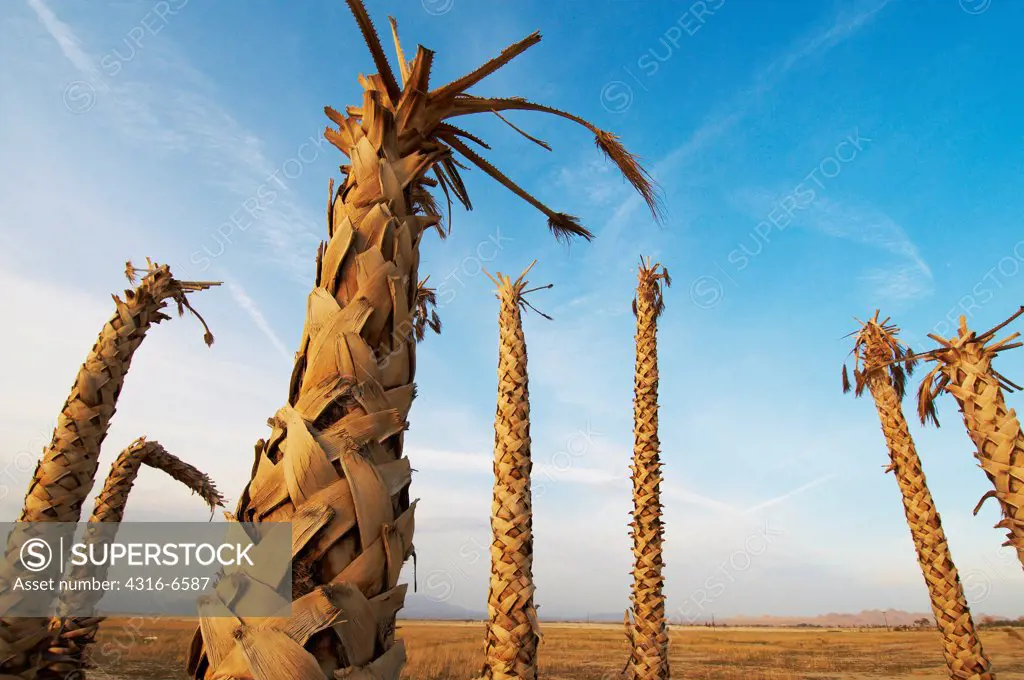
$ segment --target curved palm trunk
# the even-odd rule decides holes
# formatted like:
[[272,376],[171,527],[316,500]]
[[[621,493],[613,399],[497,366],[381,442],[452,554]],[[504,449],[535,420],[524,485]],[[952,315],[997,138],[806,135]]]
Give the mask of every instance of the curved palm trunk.
[[943,529],[902,410],[901,400],[904,378],[899,366],[891,363],[903,359],[902,352],[894,355],[893,348],[898,347],[894,327],[877,323],[877,313],[875,319],[866,324],[858,337],[858,358],[863,360],[864,370],[858,373],[858,394],[866,386],[872,395],[890,456],[891,463],[888,469],[894,472],[900,489],[906,518],[927,588],[933,613],[942,637],[943,652],[951,680],[989,680],[996,677],[982,648]]
[[[115,461],[97,498],[90,523],[107,523],[98,530],[88,529],[82,540],[88,543],[112,541],[117,533],[116,525],[122,521],[130,492],[143,465],[160,470],[198,494],[211,509],[223,505],[223,497],[208,476],[168,452],[157,442],[140,437],[121,452]],[[103,591],[77,590],[62,593],[57,617],[51,620],[50,627],[58,632],[59,638],[47,655],[47,676],[64,678],[87,667],[85,653],[88,646],[94,642],[98,627],[105,617],[89,616],[64,617],[68,611],[82,612],[93,609],[103,596]],[[107,570],[106,565],[95,568],[84,566],[75,569],[66,577],[70,580],[94,578],[104,581]]]
[[545,214],[556,236],[592,236],[574,217],[553,211],[522,189],[467,144],[487,145],[475,135],[444,121],[453,117],[518,108],[544,112],[572,120],[592,131],[598,144],[656,212],[656,192],[648,177],[615,137],[572,115],[518,98],[484,99],[465,92],[540,40],[535,33],[464,76],[433,90],[428,86],[434,53],[420,46],[411,62],[406,60],[392,22],[400,81],[384,54],[374,26],[360,0],[347,0],[379,73],[359,79],[364,89],[363,105],[325,111],[338,128],[325,131],[325,136],[350,159],[337,193],[331,184],[327,219],[329,240],[318,251],[315,286],[308,299],[306,321],[285,405],[275,414],[269,439],[258,441],[251,479],[240,500],[235,517],[244,522],[291,521],[293,526],[292,614],[249,623],[227,617],[202,616],[188,657],[187,670],[197,678],[371,678],[397,679],[405,660],[404,646],[394,638],[395,618],[403,603],[406,586],[397,584],[402,565],[412,551],[414,503],[409,500],[410,466],[403,454],[403,434],[414,395],[416,333],[435,321],[417,315],[423,301],[418,280],[419,245],[425,232],[441,223],[429,187],[439,187],[447,197],[471,207],[455,152]]
[[933,389],[930,379],[922,384],[921,418],[936,417],[932,401],[939,390],[943,389],[952,395],[958,404],[967,430],[976,447],[976,458],[994,488],[982,500],[992,497],[997,498],[1003,518],[996,526],[1008,530],[1006,545],[1013,546],[1024,567],[1024,436],[1016,412],[1006,405],[1003,388],[1015,388],[992,367],[992,361],[998,352],[1021,345],[1010,342],[1020,335],[1015,333],[1000,341],[990,343],[997,331],[1018,316],[1020,311],[1009,320],[980,336],[966,328],[966,319],[961,316],[958,336],[948,339],[931,336],[943,346],[928,355],[937,362],[936,370],[943,376]]
[[661,475],[660,444],[658,434],[658,401],[657,320],[663,309],[661,284],[670,282],[666,270],[645,260],[641,265],[636,296],[633,307],[637,321],[634,414],[634,451],[632,467],[634,509],[631,534],[635,559],[631,599],[633,608],[626,618],[628,639],[632,648],[625,672],[630,680],[666,680],[669,676],[669,638],[665,613],[665,598],[663,592],[663,527],[660,494]]
[[[128,263],[126,274],[133,283],[137,272],[144,271],[145,275],[135,289],[125,290],[125,299],[113,296],[117,312],[104,326],[96,342],[79,371],[71,392],[62,409],[50,444],[44,451],[27,492],[19,522],[51,522],[74,523],[79,521],[83,504],[93,486],[102,442],[106,435],[132,358],[151,326],[169,318],[163,311],[169,300],[177,303],[180,312],[189,305],[186,295],[218,284],[214,283],[177,281],[167,266],[150,263],[146,270],[137,270]],[[40,666],[50,637],[47,618],[1,617],[0,622],[0,674],[31,676]],[[0,590],[8,597],[17,597],[8,587],[23,571],[17,556],[21,544],[34,534],[28,527],[12,534],[8,542],[3,571],[0,575]],[[213,337],[206,328],[206,344],[212,343]]]
[[486,631],[484,678],[496,680],[535,680],[538,672],[537,657],[539,631],[534,601],[531,475],[532,471],[527,356],[521,316],[528,268],[517,280],[497,274],[498,295],[500,302],[499,325],[498,397],[495,421],[494,482],[491,521],[493,536],[491,550],[491,572],[488,603],[489,619]]

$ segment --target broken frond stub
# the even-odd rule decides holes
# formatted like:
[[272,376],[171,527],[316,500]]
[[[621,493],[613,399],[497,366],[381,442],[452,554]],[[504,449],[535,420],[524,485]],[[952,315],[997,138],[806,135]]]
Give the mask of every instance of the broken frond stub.
[[[141,273],[141,281],[134,290],[125,290],[126,297],[133,298],[141,294],[149,294],[155,301],[170,300],[176,303],[179,316],[183,316],[185,308],[198,319],[204,328],[204,341],[208,346],[213,344],[214,337],[206,321],[191,305],[188,299],[188,294],[209,289],[221,285],[221,282],[183,281],[174,278],[168,265],[157,264],[147,257],[147,266],[143,268],[135,267],[130,261],[126,262],[125,275],[134,286]],[[161,313],[155,316],[154,323],[170,318]],[[117,296],[113,296],[116,304],[120,306],[122,302]]]
[[[652,305],[655,319],[659,318],[664,309],[663,289],[662,284],[666,287],[671,287],[671,278],[666,268],[659,263],[651,263],[650,258],[641,257],[638,277],[637,296],[645,296]],[[632,311],[635,318],[638,312],[638,300],[635,296],[632,303]]]
[[528,281],[524,278],[537,262],[535,259],[515,280],[497,271],[494,276],[484,270],[485,275],[499,288],[496,292],[499,299],[508,299],[521,308],[529,308],[547,320],[554,320],[551,316],[537,309],[526,299],[527,295],[533,292],[552,288],[554,284],[548,284],[531,288],[526,288]]
[[442,322],[436,311],[437,300],[436,289],[426,286],[429,276],[418,282],[417,287],[413,320],[414,333],[417,341],[422,341],[425,337],[427,328],[440,335],[442,327]]
[[857,397],[861,396],[867,384],[868,377],[877,371],[887,371],[889,379],[895,390],[898,398],[902,399],[905,394],[907,377],[913,373],[919,358],[898,338],[899,328],[889,323],[889,318],[879,321],[879,310],[866,322],[861,322],[861,328],[855,332],[855,342],[851,353],[854,357],[853,384],[851,384],[845,362],[842,369],[842,384],[844,392],[849,392],[852,386]]

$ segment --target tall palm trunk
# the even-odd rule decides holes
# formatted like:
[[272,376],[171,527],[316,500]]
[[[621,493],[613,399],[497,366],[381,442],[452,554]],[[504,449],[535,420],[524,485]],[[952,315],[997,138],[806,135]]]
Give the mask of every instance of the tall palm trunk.
[[514,109],[540,111],[567,118],[592,130],[599,145],[656,211],[658,198],[649,178],[614,136],[573,115],[518,98],[481,98],[465,92],[540,40],[535,33],[467,75],[432,91],[428,85],[434,53],[420,46],[413,61],[406,61],[392,20],[400,83],[386,58],[375,29],[361,1],[347,0],[379,73],[359,79],[364,89],[363,105],[325,111],[338,128],[324,133],[350,160],[337,193],[331,183],[327,218],[328,240],[318,251],[315,286],[308,299],[306,321],[286,402],[273,419],[270,437],[257,443],[251,479],[241,497],[235,516],[245,522],[291,521],[293,525],[293,614],[247,624],[229,617],[202,616],[188,659],[188,671],[199,678],[343,677],[397,679],[405,659],[404,645],[394,639],[395,617],[403,603],[406,586],[397,583],[404,560],[412,553],[414,503],[410,502],[411,467],[403,454],[403,434],[414,395],[416,333],[424,328],[425,318],[417,315],[419,248],[424,232],[441,223],[430,186],[471,207],[455,152],[544,213],[555,235],[590,237],[574,217],[553,211],[526,192],[466,144],[486,145],[478,137],[444,121],[453,117]]
[[662,285],[670,285],[669,275],[662,266],[642,259],[633,310],[637,320],[634,413],[634,449],[632,467],[634,511],[630,534],[633,540],[634,567],[631,598],[632,608],[626,619],[628,637],[631,648],[625,674],[632,680],[665,680],[669,677],[668,638],[663,587],[663,526],[660,487],[662,479],[658,427],[658,398],[657,321],[664,308]]
[[[117,532],[117,524],[122,521],[128,498],[141,467],[145,465],[161,471],[183,484],[203,499],[211,509],[223,505],[223,497],[208,476],[168,452],[157,442],[140,437],[121,452],[113,464],[102,489],[97,497],[90,523],[104,523],[103,527],[89,528],[83,538],[85,543],[112,542]],[[50,627],[59,633],[59,640],[47,653],[47,670],[44,676],[56,678],[74,678],[73,672],[80,672],[87,667],[85,653],[88,646],[92,644],[104,617],[80,615],[66,618],[68,612],[85,612],[93,609],[104,595],[104,591],[76,590],[62,593],[58,613],[50,622]],[[95,567],[87,565],[72,570],[65,578],[72,580],[93,578],[105,580],[107,566]]]
[[[169,301],[176,302],[180,314],[189,304],[187,294],[219,284],[212,283],[179,281],[172,276],[168,266],[150,263],[146,270],[138,270],[128,263],[126,273],[132,283],[141,271],[146,274],[135,288],[125,291],[125,299],[113,296],[116,312],[101,330],[99,337],[80,369],[70,394],[62,409],[50,444],[44,451],[27,492],[19,522],[79,522],[83,505],[93,485],[102,443],[107,433],[132,358],[151,326],[169,318],[163,311]],[[0,674],[31,676],[40,667],[42,655],[49,643],[48,618],[0,617]],[[10,535],[3,570],[0,574],[0,589],[9,604],[20,596],[9,588],[18,577],[26,575],[17,557],[21,545],[38,533],[26,527]],[[206,343],[211,345],[213,338],[204,322]]]
[[[877,314],[864,325],[858,335],[854,351],[863,370],[855,370],[857,396],[867,387],[874,401],[890,456],[889,471],[894,472],[900,489],[906,518],[927,588],[933,613],[942,636],[943,654],[952,680],[987,680],[995,677],[979,639],[947,541],[902,410],[901,400],[904,394],[906,372],[912,371],[913,365],[905,348],[896,337],[898,329],[885,321],[879,322]],[[844,392],[850,388],[844,367]]]
[[521,309],[525,303],[527,269],[514,281],[498,272],[496,282],[500,302],[499,329],[498,394],[495,420],[494,471],[495,475],[491,516],[492,538],[490,584],[488,602],[489,619],[486,631],[484,678],[496,680],[535,680],[538,672],[537,659],[539,632],[534,601],[531,475],[532,467],[526,345],[522,326]]
[[[1004,397],[1004,389],[1019,389],[992,368],[992,361],[999,352],[1020,346],[1020,342],[1011,342],[1020,336],[1017,332],[997,342],[991,342],[998,331],[1024,312],[1023,307],[1005,322],[980,335],[967,329],[965,317],[961,317],[958,336],[946,339],[930,334],[942,347],[920,356],[936,361],[937,365],[922,383],[919,399],[919,414],[923,421],[931,419],[938,425],[933,399],[944,389],[956,399],[967,430],[976,447],[976,458],[994,488],[982,498],[982,502],[991,497],[997,498],[1003,518],[996,526],[1006,529],[1008,539],[1004,545],[1013,546],[1024,567],[1024,435],[1014,409],[1007,407]],[[942,374],[938,381],[933,381],[937,374]],[[974,512],[980,509],[980,501]]]

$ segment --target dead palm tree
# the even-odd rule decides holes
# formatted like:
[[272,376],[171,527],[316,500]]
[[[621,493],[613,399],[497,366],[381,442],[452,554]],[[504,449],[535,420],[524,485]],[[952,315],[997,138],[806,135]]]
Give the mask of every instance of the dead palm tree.
[[[109,543],[115,539],[118,524],[122,521],[128,498],[141,467],[145,465],[161,471],[183,484],[199,496],[212,509],[223,506],[223,498],[211,479],[199,470],[169,453],[158,442],[139,437],[121,452],[113,464],[102,489],[97,497],[90,522],[95,525],[86,530],[82,540],[86,543]],[[62,592],[57,615],[50,621],[50,627],[58,632],[58,642],[47,651],[47,675],[64,678],[87,667],[85,653],[88,646],[93,643],[100,624],[105,619],[91,613],[105,593],[100,590],[75,590]],[[91,579],[105,580],[107,567],[86,565],[72,570],[65,578],[73,581]]]
[[[877,312],[855,335],[854,358],[855,395],[860,396],[866,386],[874,400],[890,456],[888,471],[894,472],[902,497],[906,518],[929,595],[933,613],[942,637],[943,651],[951,679],[990,679],[996,677],[982,648],[943,529],[902,410],[901,401],[905,393],[906,377],[915,368],[912,354],[898,338],[898,328],[886,320],[879,321]],[[842,372],[844,392],[851,389],[845,364]]]
[[[178,281],[166,266],[147,261],[147,269],[137,269],[128,262],[125,275],[134,284],[139,273],[145,274],[136,287],[125,291],[125,299],[113,296],[116,312],[104,326],[79,372],[60,414],[50,445],[45,448],[26,495],[19,523],[58,522],[71,524],[80,520],[82,506],[93,486],[102,443],[108,431],[132,358],[152,325],[170,318],[162,311],[170,301],[176,303],[180,315],[187,308],[202,319],[190,306],[188,295],[219,283]],[[42,662],[42,656],[49,643],[48,618],[0,617],[0,674],[31,676]],[[26,575],[17,556],[22,544],[38,534],[28,523],[9,536],[0,581],[0,592],[4,600],[3,611],[9,611],[21,596],[9,588],[16,578]],[[214,338],[203,321],[206,344],[212,344]],[[33,577],[60,576],[51,571],[38,573]]]
[[516,98],[477,97],[466,91],[541,40],[532,34],[473,71],[445,85],[431,89],[429,82],[434,53],[422,47],[407,61],[392,20],[398,75],[388,62],[374,26],[360,0],[347,0],[379,72],[359,79],[364,91],[361,104],[325,112],[337,126],[325,135],[349,159],[340,188],[330,183],[327,214],[328,240],[317,253],[315,282],[285,404],[274,416],[269,439],[257,442],[252,478],[241,497],[235,517],[244,522],[292,521],[294,534],[293,615],[248,624],[225,617],[202,617],[188,660],[189,672],[200,678],[235,678],[365,676],[397,679],[405,658],[404,645],[394,639],[395,616],[404,601],[405,585],[398,586],[399,571],[413,549],[413,505],[409,495],[410,467],[403,455],[403,435],[414,393],[419,248],[423,234],[441,223],[431,186],[471,208],[456,153],[542,212],[556,237],[592,236],[574,217],[553,211],[512,181],[469,145],[488,148],[482,140],[449,121],[459,117],[517,109],[549,113],[579,123],[595,134],[597,144],[616,164],[655,211],[659,204],[648,176],[614,136],[569,113]]
[[669,676],[669,638],[665,613],[665,598],[663,592],[663,526],[660,487],[662,479],[658,425],[658,395],[659,379],[657,353],[657,322],[664,308],[663,287],[672,283],[667,270],[659,264],[642,258],[639,270],[637,291],[632,306],[637,320],[634,411],[634,450],[631,470],[632,474],[634,507],[630,533],[633,540],[634,567],[631,598],[632,608],[626,615],[627,634],[630,645],[630,655],[626,667],[626,676],[631,680],[666,680]]
[[934,400],[944,390],[956,399],[967,430],[976,447],[976,457],[994,489],[985,494],[974,510],[976,515],[984,501],[991,497],[997,498],[1003,518],[996,526],[1007,530],[1008,539],[1004,545],[1014,547],[1020,560],[1024,566],[1024,435],[1014,409],[1007,407],[1003,392],[1021,389],[992,368],[992,361],[999,352],[1021,346],[1022,342],[1012,342],[1021,335],[1017,332],[993,343],[996,333],[1024,312],[1023,306],[1008,319],[981,335],[967,328],[965,317],[961,317],[957,336],[945,339],[933,334],[928,335],[941,346],[918,357],[933,361],[937,364],[922,382],[919,392],[919,412],[922,422],[930,420],[939,425]]
[[537,653],[539,634],[534,598],[531,476],[532,469],[527,355],[521,315],[522,308],[529,305],[524,295],[540,288],[527,289],[525,275],[534,267],[532,263],[515,281],[499,273],[490,279],[497,285],[500,303],[499,322],[498,396],[495,421],[494,482],[491,522],[492,531],[491,572],[488,602],[489,617],[485,642],[486,659],[482,677],[491,680],[535,680],[537,676]]

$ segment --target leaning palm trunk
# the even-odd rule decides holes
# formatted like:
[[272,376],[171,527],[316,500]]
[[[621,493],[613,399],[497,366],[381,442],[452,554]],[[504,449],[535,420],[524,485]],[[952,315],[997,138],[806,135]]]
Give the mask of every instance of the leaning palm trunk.
[[[45,450],[28,489],[19,522],[79,522],[83,504],[93,486],[102,442],[106,435],[132,358],[151,326],[169,318],[163,311],[169,301],[175,302],[180,313],[190,306],[186,295],[219,284],[213,283],[179,281],[172,276],[167,266],[150,263],[146,270],[136,269],[128,262],[126,274],[133,284],[138,273],[146,274],[134,289],[125,291],[125,299],[114,296],[116,312],[104,326],[97,341],[80,369],[70,394],[62,409],[50,444]],[[0,674],[31,676],[39,667],[49,639],[48,619],[1,617],[0,622]],[[34,535],[30,527],[12,533],[7,545],[6,563],[0,576],[0,591],[9,603],[19,597],[9,587],[22,572],[17,556],[21,544]],[[213,339],[204,321],[206,343],[211,344]]]
[[432,91],[428,84],[434,53],[420,46],[413,60],[407,62],[392,21],[400,82],[389,64],[372,23],[360,0],[348,0],[379,73],[359,79],[365,93],[361,105],[325,112],[338,127],[324,133],[350,160],[337,192],[331,182],[327,217],[328,239],[317,254],[315,285],[308,299],[307,315],[286,402],[271,420],[270,438],[257,442],[252,477],[239,502],[235,518],[247,522],[290,521],[293,527],[292,614],[244,624],[238,618],[202,616],[187,662],[189,673],[201,678],[397,678],[405,660],[404,646],[394,638],[395,617],[403,603],[406,586],[397,584],[402,565],[413,550],[413,505],[410,501],[411,466],[403,454],[403,434],[414,395],[416,333],[424,327],[418,281],[419,246],[425,232],[441,223],[430,188],[435,186],[470,208],[454,151],[546,214],[556,236],[591,236],[573,217],[552,211],[515,184],[466,143],[484,146],[478,137],[444,121],[462,115],[516,109],[542,111],[574,120],[595,132],[599,144],[654,207],[656,198],[648,177],[613,136],[572,115],[520,99],[480,98],[465,91],[539,41],[533,34],[469,74]]
[[[118,523],[122,521],[128,498],[141,467],[145,465],[162,471],[192,490],[212,509],[223,505],[223,497],[207,475],[169,453],[157,442],[140,437],[121,452],[113,464],[103,488],[97,497],[90,523],[104,523],[102,527],[90,527],[83,538],[85,543],[110,542],[116,537]],[[62,593],[57,616],[50,621],[50,628],[58,631],[59,640],[47,653],[47,675],[62,678],[87,667],[85,653],[88,646],[94,642],[98,628],[104,617],[80,614],[93,610],[105,593],[98,590],[75,590]],[[91,578],[106,580],[107,565],[96,567],[86,565],[72,570],[66,578],[70,580],[83,580]],[[68,618],[67,612],[79,612],[78,616]]]
[[938,363],[922,383],[919,395],[919,414],[923,422],[930,419],[939,425],[933,399],[944,389],[957,400],[967,430],[976,447],[976,459],[995,488],[985,495],[974,510],[975,515],[984,501],[991,497],[997,498],[1003,518],[996,526],[1008,530],[1005,546],[1012,546],[1024,566],[1024,435],[1015,411],[1006,405],[1003,390],[1020,389],[992,368],[992,360],[999,352],[1021,346],[1021,342],[1011,342],[1020,336],[1017,332],[997,342],[991,342],[998,331],[1024,312],[1023,307],[1005,322],[980,335],[967,329],[965,317],[961,317],[957,337],[946,339],[930,334],[942,347],[919,356]]
[[657,321],[664,308],[662,285],[670,285],[669,273],[659,264],[643,259],[639,270],[637,293],[632,306],[637,320],[634,413],[634,454],[631,468],[634,506],[631,533],[635,561],[631,596],[632,608],[625,618],[630,652],[625,675],[631,680],[666,680],[669,676],[669,637],[666,623],[663,570],[663,527],[660,488],[662,479],[658,427],[658,398]]
[[499,327],[498,395],[495,421],[494,470],[495,476],[491,517],[492,534],[491,571],[488,604],[489,617],[485,643],[486,659],[482,677],[494,680],[535,680],[537,676],[537,654],[539,632],[534,602],[532,508],[530,483],[532,467],[526,345],[522,325],[521,310],[526,304],[526,269],[515,281],[499,273],[495,281],[500,302]]
[[[975,680],[995,678],[978,636],[947,541],[902,410],[901,400],[904,394],[906,375],[913,371],[914,361],[906,348],[897,338],[898,328],[878,319],[878,312],[857,333],[855,348],[856,364],[864,369],[855,368],[856,395],[860,396],[866,386],[875,403],[890,456],[888,471],[894,472],[901,492],[906,518],[929,595],[933,613],[942,637],[943,652],[951,680]],[[849,391],[850,385],[844,365],[843,374],[844,391]]]

